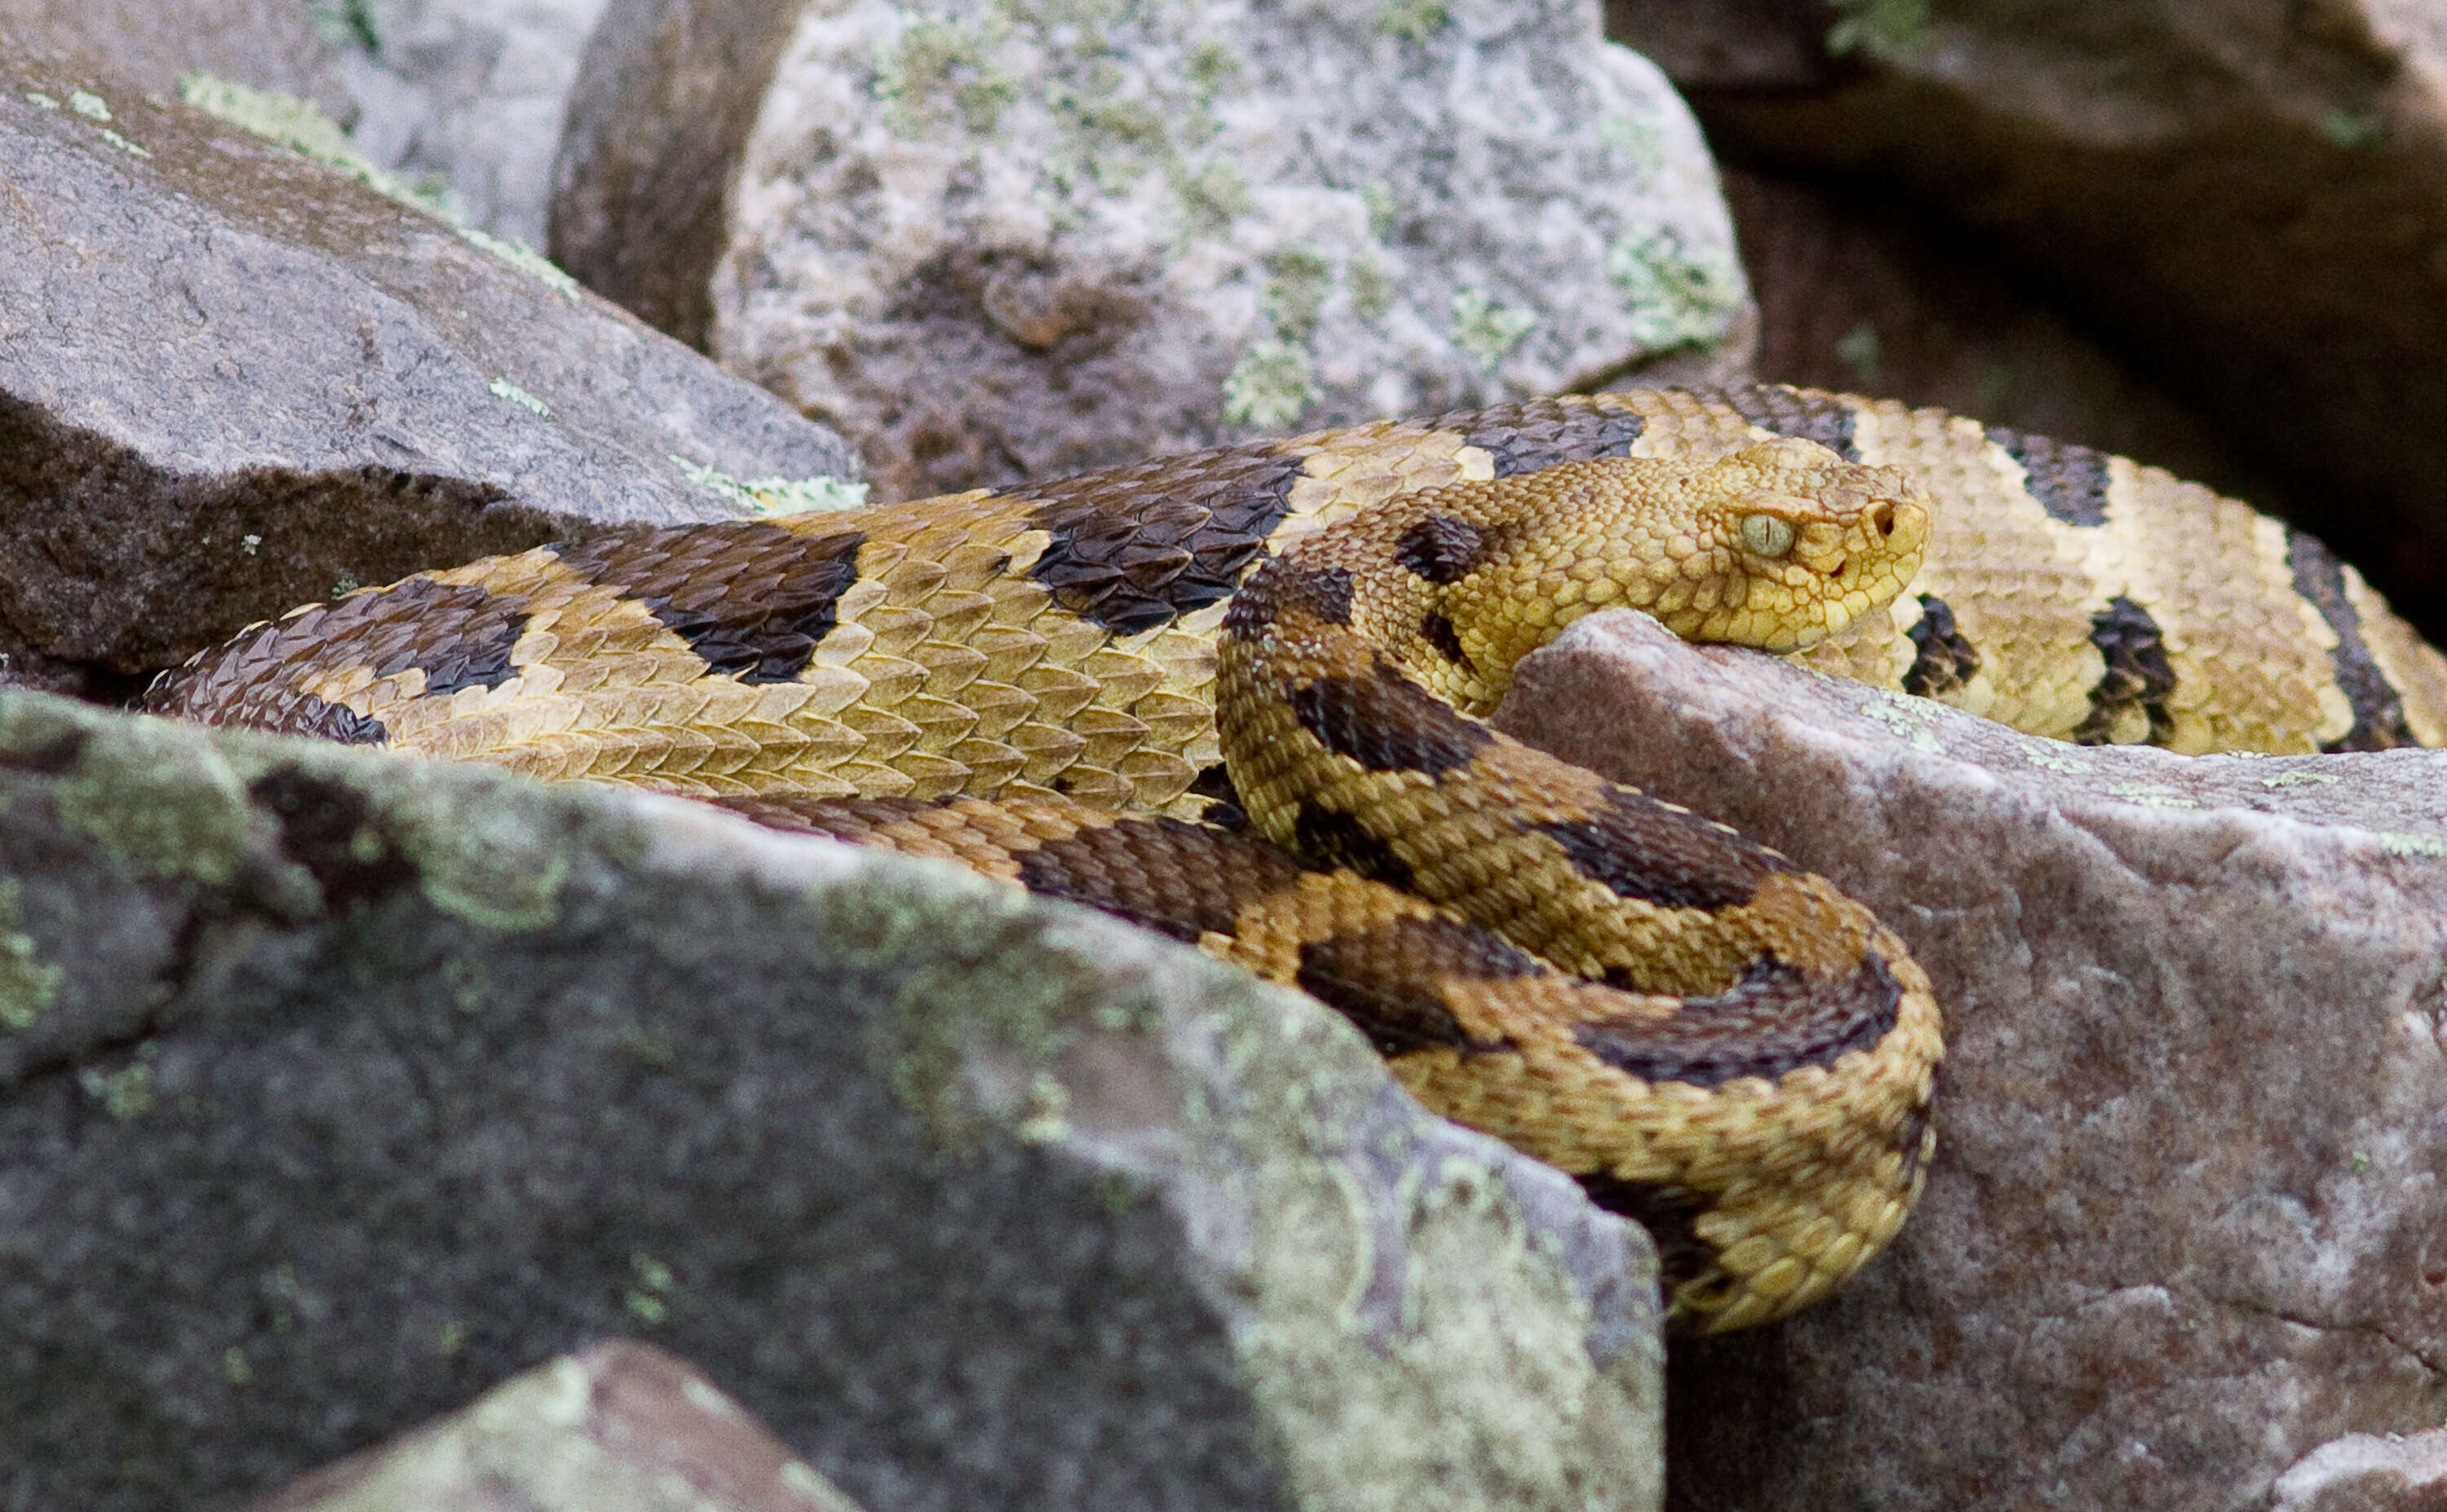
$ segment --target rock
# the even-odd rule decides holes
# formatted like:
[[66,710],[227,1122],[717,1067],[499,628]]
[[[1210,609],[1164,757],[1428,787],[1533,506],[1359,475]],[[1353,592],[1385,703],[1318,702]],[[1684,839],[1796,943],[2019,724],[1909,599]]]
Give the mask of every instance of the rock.
[[423,1512],[445,1507],[475,1512],[862,1512],[858,1505],[815,1472],[688,1364],[649,1345],[617,1339],[551,1362],[507,1381],[458,1413],[389,1444],[311,1473],[275,1495],[251,1504],[247,1512]]
[[255,88],[312,99],[329,115],[345,122],[353,114],[351,96],[307,7],[293,0],[183,0],[167,6],[151,0],[9,0],[0,10],[0,25],[22,42],[43,38],[104,59],[129,85],[164,99],[177,98],[183,79],[199,70]]
[[0,669],[18,677],[108,695],[243,626],[354,583],[583,533],[604,522],[718,519],[742,507],[691,477],[691,467],[746,478],[849,476],[855,465],[834,436],[588,294],[539,259],[516,259],[298,156],[181,105],[160,104],[94,65],[23,32],[0,38],[0,161],[9,163],[0,247],[9,284],[0,299]]
[[1851,184],[1831,189],[1796,177],[1727,167],[1720,174],[1759,311],[1758,373],[1761,380],[1886,397],[1979,417],[1982,422],[2131,457],[2264,503],[2279,498],[2275,485],[2247,465],[2206,421],[2081,331],[2012,275],[1999,249],[1896,196]]
[[2224,0],[2184,5],[2034,6],[2016,0],[1848,0],[1836,7],[1717,0],[1698,7],[1619,4],[1613,35],[1676,68],[1718,149],[1747,163],[1892,188],[1989,235],[2080,312],[2088,326],[2184,398],[2289,489],[2308,524],[2438,635],[2440,565],[2447,562],[2447,453],[2431,442],[2447,395],[2447,35],[2431,8],[2390,0]]
[[2057,746],[1921,701],[1829,680],[1746,652],[1687,648],[1644,619],[1618,614],[1587,618],[1529,662],[1500,722],[1524,738],[1732,823],[1844,885],[1906,938],[1949,1015],[1938,1149],[1922,1203],[1892,1248],[1828,1303],[1776,1328],[1678,1349],[1669,1381],[1675,1505],[1695,1508],[2151,1508],[2157,1512],[2267,1505],[2273,1483],[2333,1439],[2436,1430],[2447,1403],[2447,751],[2256,759]]
[[358,9],[363,23],[342,34],[335,64],[358,109],[351,138],[376,164],[404,178],[438,180],[455,196],[468,222],[494,236],[539,249],[545,245],[553,170],[581,50],[604,0],[522,0],[511,7],[495,0],[389,0]]
[[12,1504],[119,1512],[256,1494],[454,1408],[513,1374],[605,1336],[639,1335],[683,1358],[861,1504],[892,1508],[1651,1508],[1659,1498],[1660,1349],[1652,1250],[1561,1175],[1422,1113],[1340,1019],[1163,940],[953,871],[767,831],[678,801],[108,713],[33,693],[0,699],[0,1402]]
[[2378,1437],[2356,1433],[2322,1446],[2278,1478],[2271,1512],[2416,1512],[2447,1504],[2447,1429],[2419,1434]]
[[1746,296],[1704,147],[1660,74],[1599,38],[1593,0],[1328,0],[1263,12],[1185,0],[1074,13],[961,3],[716,6],[686,0],[617,0],[587,56],[556,203],[553,250],[578,275],[856,438],[884,497],[911,497],[1062,472],[1258,434],[1604,385],[1677,349],[1715,348],[1717,377],[1740,369]]

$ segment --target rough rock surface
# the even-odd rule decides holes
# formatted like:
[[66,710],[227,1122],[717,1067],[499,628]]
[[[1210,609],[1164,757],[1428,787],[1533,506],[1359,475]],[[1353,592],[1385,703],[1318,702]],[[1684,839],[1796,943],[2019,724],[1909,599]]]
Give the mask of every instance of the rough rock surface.
[[491,234],[537,248],[545,246],[554,165],[580,52],[605,0],[386,0],[362,8],[365,25],[340,37],[334,65],[357,109],[351,139],[376,164],[409,179],[429,178],[448,186],[469,221]]
[[1990,233],[2079,308],[2089,325],[2185,396],[2305,502],[2305,520],[2436,634],[2447,632],[2429,611],[2447,555],[2447,452],[2433,441],[2447,391],[2447,11],[2419,0],[2215,0],[2180,4],[2032,5],[2023,0],[1847,0],[1839,7],[1749,0],[1667,6],[1617,2],[1609,15],[1617,40],[1648,49],[1683,84],[1717,147],[1735,161],[1830,173],[1899,188]]
[[2275,1484],[2271,1512],[2430,1512],[2447,1503],[2447,1428],[2419,1434],[2350,1435],[2320,1446],[2282,1475]]
[[463,1404],[510,1375],[606,1335],[639,1334],[689,1360],[848,1496],[887,1508],[1649,1508],[1658,1501],[1660,1355],[1651,1251],[1562,1175],[1422,1113],[1338,1018],[1168,942],[951,871],[768,832],[685,803],[113,714],[38,694],[0,691],[0,1393],[7,1504],[115,1512],[258,1493]]
[[[1523,393],[1602,386],[1668,350],[1710,345],[1737,366],[1746,298],[1713,173],[1690,119],[1653,66],[1600,41],[1594,0],[1316,0],[1258,9],[1202,0],[1052,10],[977,0],[708,8],[698,0],[617,0],[588,56],[555,215],[554,253],[596,288],[693,337],[699,324],[721,362],[856,437],[883,494],[902,498],[1118,462],[1251,433],[1478,405]],[[768,85],[713,109],[682,169],[661,167],[675,113],[744,61],[772,57]],[[641,189],[684,178],[692,198],[676,206]]]
[[20,42],[36,38],[64,43],[108,60],[112,69],[137,87],[166,99],[177,98],[182,79],[199,70],[255,88],[312,99],[335,120],[346,121],[352,113],[351,100],[328,46],[312,20],[312,8],[293,0],[186,0],[165,5],[154,0],[9,0],[0,9],[0,23]]
[[2447,751],[2250,760],[2060,747],[1918,701],[1825,679],[1748,652],[1690,649],[1637,615],[1588,618],[1529,662],[1501,721],[1520,736],[1731,822],[1839,881],[1905,936],[1949,1015],[1937,1155],[1923,1201],[1893,1249],[1830,1302],[1778,1328],[1677,1350],[1669,1385],[1671,1505],[1695,1508],[2147,1508],[2164,1512],[2267,1506],[2275,1484],[2331,1440],[2436,1430],[2447,1406]]
[[617,1339],[550,1362],[496,1388],[461,1411],[395,1441],[312,1473],[271,1497],[249,1504],[247,1512],[862,1512],[857,1506],[686,1363],[649,1345]]
[[855,467],[835,436],[581,291],[539,260],[523,265],[299,156],[180,105],[164,104],[0,20],[0,668],[13,679],[101,692],[346,582],[383,582],[414,569],[581,533],[596,521],[717,519],[741,507],[692,479],[683,463],[747,478],[845,474]]

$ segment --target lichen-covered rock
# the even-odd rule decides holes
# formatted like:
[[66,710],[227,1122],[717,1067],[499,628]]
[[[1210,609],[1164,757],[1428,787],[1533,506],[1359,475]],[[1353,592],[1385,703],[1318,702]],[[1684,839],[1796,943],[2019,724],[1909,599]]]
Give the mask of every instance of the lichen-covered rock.
[[1771,1331],[1696,1343],[1673,1363],[1671,1471],[1680,1505],[1762,1510],[1869,1505],[1907,1512],[2048,1507],[2186,1512],[2267,1505],[2273,1485],[2331,1440],[2435,1431],[2447,1409],[2447,751],[2256,759],[2058,746],[1919,700],[1821,678],[1752,652],[1689,648],[1637,615],[1585,619],[1527,663],[1500,722],[1524,738],[1732,823],[1840,882],[1906,937],[1948,1014],[1938,1150],[1920,1206],[1892,1249],[1830,1302]]
[[459,1412],[380,1446],[310,1473],[270,1498],[249,1503],[247,1512],[863,1512],[686,1363],[650,1345],[616,1339],[547,1363],[499,1386]]
[[472,225],[538,249],[544,246],[553,168],[580,51],[605,0],[387,0],[351,11],[360,24],[337,30],[333,63],[357,109],[351,138],[376,164],[408,178],[429,178],[447,187]]
[[[572,123],[553,246],[574,272],[857,439],[881,488],[902,498],[1114,463],[1251,433],[1443,409],[1605,383],[1665,352],[1727,342],[1747,309],[1730,231],[1698,135],[1656,69],[1599,38],[1594,0],[1319,0],[1259,9],[1198,0],[1055,9],[977,0],[728,7],[689,0],[616,0],[580,81],[592,116]],[[753,98],[711,101],[711,131],[689,134],[685,175],[664,169],[673,111],[709,94],[712,57],[748,61]]]
[[2322,1445],[2277,1478],[2270,1512],[2429,1512],[2447,1503],[2447,1428],[2416,1434],[2354,1434]]
[[687,1359],[846,1495],[887,1508],[1647,1508],[1659,1499],[1660,1348],[1652,1251],[1562,1175],[1420,1112],[1349,1028],[1318,1007],[1115,922],[932,866],[768,832],[682,802],[106,713],[38,694],[0,691],[0,1397],[9,1492],[20,1505],[119,1512],[270,1492],[300,1472],[417,1426],[514,1373],[606,1335],[639,1335]]
[[582,532],[598,522],[718,518],[743,507],[707,485],[708,468],[738,478],[844,476],[854,463],[832,434],[583,292],[555,269],[398,203],[278,145],[118,80],[95,64],[0,19],[0,678],[102,691],[334,588]]
[[[112,70],[139,90],[175,98],[183,78],[199,71],[252,87],[314,100],[323,110],[344,121],[351,112],[351,97],[316,20],[319,9],[287,0],[184,0],[170,6],[148,0],[9,0],[0,19],[16,42],[49,41],[107,59]],[[342,6],[321,12],[338,18]]]

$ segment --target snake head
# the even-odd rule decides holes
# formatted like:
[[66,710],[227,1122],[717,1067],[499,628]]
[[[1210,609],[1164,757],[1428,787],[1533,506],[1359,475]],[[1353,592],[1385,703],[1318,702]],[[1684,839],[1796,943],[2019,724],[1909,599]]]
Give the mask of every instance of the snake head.
[[1925,490],[1899,469],[1849,463],[1818,443],[1785,437],[1749,446],[1701,469],[1691,478],[1691,509],[1701,549],[1682,558],[1685,572],[1717,576],[1711,592],[1695,592],[1681,613],[1659,616],[1686,638],[1787,652],[1813,646],[1900,594],[1918,572],[1930,527],[1932,503]]

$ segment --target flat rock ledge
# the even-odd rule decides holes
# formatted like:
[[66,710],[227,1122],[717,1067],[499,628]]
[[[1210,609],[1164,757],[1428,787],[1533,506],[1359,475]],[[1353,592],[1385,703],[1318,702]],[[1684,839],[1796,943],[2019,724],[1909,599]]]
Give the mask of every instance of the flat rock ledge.
[[1831,1302],[1778,1328],[1678,1349],[1669,1379],[1671,1505],[1692,1508],[2085,1508],[2438,1507],[2436,1457],[2372,1447],[2431,1443],[2447,1410],[2447,751],[2299,758],[2181,758],[2144,748],[2079,748],[2036,740],[1930,703],[1830,680],[1752,652],[1685,647],[1641,615],[1584,619],[1527,664],[1499,723],[1525,739],[1732,823],[1840,882],[1888,920],[1928,970],[1949,1019],[1937,1156],[1923,1203],[1893,1249]]
[[809,495],[857,477],[856,460],[837,436],[590,293],[535,254],[405,204],[324,163],[133,83],[28,20],[0,15],[0,682],[107,697],[256,620],[414,571],[630,523],[673,524],[741,515],[744,481],[786,482]]
[[1651,1254],[1643,1235],[1589,1205],[1568,1179],[1420,1112],[1348,1027],[1316,1006],[1111,921],[929,866],[773,833],[675,801],[104,712],[39,693],[0,691],[0,1399],[10,1504],[96,1510],[225,1506],[428,1422],[523,1371],[607,1338],[636,1337],[685,1360],[839,1492],[873,1508],[1654,1508],[1660,1498],[1660,1356]]

